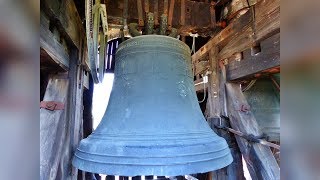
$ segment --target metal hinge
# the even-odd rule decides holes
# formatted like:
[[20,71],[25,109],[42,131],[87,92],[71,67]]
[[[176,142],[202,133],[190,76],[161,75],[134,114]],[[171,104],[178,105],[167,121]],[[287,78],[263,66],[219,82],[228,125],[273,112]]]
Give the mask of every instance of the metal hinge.
[[58,110],[63,110],[64,108],[64,103],[55,101],[41,101],[40,104],[40,108],[43,108],[51,111]]

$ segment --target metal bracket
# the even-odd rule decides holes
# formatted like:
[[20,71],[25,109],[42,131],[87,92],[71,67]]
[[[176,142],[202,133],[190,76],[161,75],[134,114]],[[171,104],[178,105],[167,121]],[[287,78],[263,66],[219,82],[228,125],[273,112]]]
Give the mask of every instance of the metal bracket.
[[40,104],[40,108],[43,108],[51,111],[58,110],[63,110],[64,108],[64,103],[55,101],[41,101]]
[[246,104],[241,104],[239,109],[237,110],[242,112],[246,112],[250,111],[250,106]]
[[224,59],[221,60],[221,61],[224,66],[228,65],[228,59],[226,58]]

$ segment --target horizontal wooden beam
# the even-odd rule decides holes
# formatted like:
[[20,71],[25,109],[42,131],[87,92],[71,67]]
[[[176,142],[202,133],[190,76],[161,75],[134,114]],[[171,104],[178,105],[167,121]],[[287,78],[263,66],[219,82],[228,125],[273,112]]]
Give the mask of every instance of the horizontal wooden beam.
[[[234,53],[241,52],[248,48],[249,48],[254,44],[258,43],[267,38],[271,36],[280,32],[280,7],[275,7],[277,8],[273,9],[271,7],[270,11],[268,15],[262,15],[266,18],[255,21],[254,25],[249,27],[244,31],[238,33],[238,35],[230,40],[227,45],[222,48],[219,53],[219,57],[220,59],[224,59],[228,58],[234,54]],[[257,11],[256,16],[260,14]]]
[[260,43],[261,51],[259,54],[255,55],[251,55],[251,51],[252,50],[248,49],[243,52],[243,59],[239,61],[229,61],[228,65],[226,66],[227,72],[227,80],[229,81],[238,80],[255,74],[264,71],[278,67],[280,67],[280,34],[277,34],[265,40]]
[[204,91],[203,90],[208,88],[209,85],[208,82],[204,84],[205,83],[201,83],[203,82],[203,78],[199,78],[201,79],[198,79],[194,81],[195,89],[196,92],[200,91]]
[[[222,17],[223,19],[227,19],[229,21],[240,16],[245,13],[249,9],[249,5],[252,6],[256,4],[257,2],[257,0],[232,0],[224,9],[223,14],[222,12]],[[226,10],[227,8],[227,12]]]
[[[210,3],[206,2],[200,2],[189,0],[175,0],[172,16],[172,27],[179,29],[179,33],[186,36],[191,32],[196,32],[202,36],[208,36],[214,33],[216,29],[212,27],[211,23],[210,10]],[[113,25],[114,26],[123,24],[123,1],[106,1],[107,3],[108,21],[109,25]],[[138,22],[137,0],[128,0],[128,11],[127,22],[129,23],[134,22]],[[158,5],[158,15],[159,19],[164,10],[164,1],[157,1]],[[149,1],[149,11],[154,12],[154,1]],[[157,20],[160,21],[160,19]]]
[[42,23],[44,21],[40,21],[40,38],[41,62],[41,66],[43,66],[46,60],[47,61],[52,61],[67,71],[69,68],[69,56],[62,44],[61,45],[51,32],[46,26],[46,25]]
[[[206,54],[208,53],[210,49],[216,46],[220,47],[223,52],[219,52],[219,58],[224,58],[228,55],[232,55],[233,53],[240,52],[245,49],[251,46],[252,42],[252,29],[256,29],[255,40],[259,41],[268,37],[273,33],[279,31],[280,27],[280,0],[271,0],[265,1],[261,0],[254,6],[256,14],[253,14],[251,10],[248,11],[243,15],[231,23],[224,29],[211,39],[201,48],[192,56],[192,61],[196,62]],[[231,46],[233,47],[233,51],[224,52]],[[237,46],[241,46],[241,48],[235,49]],[[232,44],[228,45],[230,40]],[[237,39],[242,39],[242,42]],[[248,38],[241,38],[246,37]],[[231,40],[236,39],[237,40]]]
[[209,60],[205,61],[200,61],[199,63],[195,64],[194,69],[194,75],[203,74],[205,74],[206,71],[210,69]]
[[[245,160],[252,179],[259,179],[263,180],[280,179],[280,169],[269,147],[256,143],[249,142],[243,138],[235,135],[239,148]],[[236,130],[242,132],[246,134],[251,134],[255,136],[259,136],[263,134],[262,133],[253,114],[250,110],[241,110],[241,107],[245,106],[249,106],[245,97],[242,92],[239,84],[233,83],[227,83],[226,86],[228,107],[229,111],[229,115],[231,127]]]

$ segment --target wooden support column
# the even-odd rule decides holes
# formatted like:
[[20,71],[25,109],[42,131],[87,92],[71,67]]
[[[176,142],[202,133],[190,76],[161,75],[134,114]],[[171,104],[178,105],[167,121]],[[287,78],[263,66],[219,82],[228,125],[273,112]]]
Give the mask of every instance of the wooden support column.
[[70,57],[70,64],[69,77],[70,85],[69,90],[68,109],[67,115],[68,119],[68,128],[67,137],[64,145],[65,149],[64,148],[63,156],[60,163],[61,165],[61,179],[77,179],[78,170],[72,166],[72,159],[76,148],[77,148],[78,144],[82,137],[83,109],[82,97],[83,93],[83,68],[81,65],[78,50],[74,48],[71,50]]
[[[235,136],[241,152],[247,164],[248,169],[253,180],[275,180],[280,179],[280,169],[269,147],[256,143],[251,143],[244,139],[238,136]],[[247,134],[251,134],[257,136],[261,135],[262,133],[260,130],[255,118],[251,111],[241,110],[243,106],[248,106],[246,99],[242,92],[239,84],[235,83],[226,83],[227,99],[229,111],[229,115],[231,127],[236,130]]]
[[226,73],[224,65],[220,65],[218,58],[218,48],[214,47],[209,51],[209,55],[210,69],[211,73],[209,76],[208,101],[207,106],[208,116],[208,122],[212,129],[220,136],[224,138],[227,142],[231,151],[234,160],[230,165],[226,167],[211,173],[210,175],[212,180],[222,180],[226,179],[231,180],[245,180],[243,173],[242,166],[242,158],[234,136],[222,130],[217,130],[214,125],[230,126],[228,122],[220,118],[221,115],[227,116],[227,112],[225,104],[226,104],[225,88],[226,78]]
[[209,87],[208,91],[210,95],[209,94],[210,113],[210,117],[219,117],[220,115],[219,93],[219,86],[218,67],[218,61],[217,57],[218,53],[218,48],[216,47],[214,47],[210,49],[209,54],[209,61],[211,74],[209,76]]
[[[62,110],[53,110],[53,111],[42,108],[40,110],[40,179],[46,179],[50,180],[56,179],[56,176],[63,146],[63,144],[65,137],[64,135],[66,127],[66,109]],[[43,101],[55,101],[60,102],[64,104],[67,102],[67,98],[69,79],[57,76],[52,76],[49,80]]]

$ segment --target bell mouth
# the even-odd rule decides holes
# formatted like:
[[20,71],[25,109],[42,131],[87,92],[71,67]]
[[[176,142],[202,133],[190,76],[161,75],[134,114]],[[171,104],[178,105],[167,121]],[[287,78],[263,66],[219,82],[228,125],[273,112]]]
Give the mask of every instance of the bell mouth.
[[161,176],[174,176],[208,172],[222,168],[230,164],[233,159],[227,144],[222,138],[216,135],[213,137],[211,133],[206,136],[190,139],[185,139],[180,142],[173,140],[168,140],[159,144],[160,141],[145,140],[141,141],[127,139],[123,137],[112,139],[101,138],[93,136],[89,136],[89,138],[82,140],[80,145],[75,154],[73,161],[74,166],[84,171],[102,174],[128,176],[152,175]]

